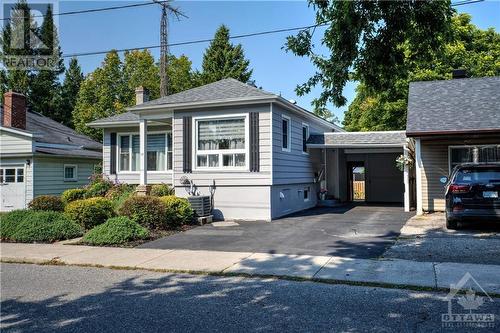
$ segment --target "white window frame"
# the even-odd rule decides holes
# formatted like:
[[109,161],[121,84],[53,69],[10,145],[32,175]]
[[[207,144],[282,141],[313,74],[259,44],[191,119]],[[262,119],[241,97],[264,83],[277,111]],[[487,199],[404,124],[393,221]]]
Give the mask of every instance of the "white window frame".
[[[302,124],[301,131],[301,147],[303,144],[303,129],[306,128],[306,143],[310,136],[310,129],[309,124],[303,122]],[[301,149],[301,150],[304,155],[308,155],[309,153],[310,152],[308,150],[306,146],[306,151],[305,152],[302,146]]]
[[[123,132],[117,134],[117,150],[116,154],[117,168],[117,174],[139,174],[141,170],[132,171],[132,136],[136,135],[140,136],[139,132]],[[171,173],[173,169],[173,135],[171,130],[165,130],[161,131],[148,131],[146,135],[155,134],[164,134],[166,143],[165,150],[165,170],[156,171],[148,170],[147,173],[158,173],[156,174],[165,173]],[[121,137],[126,137],[127,135],[129,138],[129,163],[128,170],[121,170],[121,161],[120,157],[121,149]],[[170,169],[168,169],[168,154],[172,152],[172,164]],[[172,143],[170,148],[171,150],[168,149],[168,134],[171,134]]]
[[[192,118],[192,130],[192,160],[193,170],[204,171],[228,171],[232,170],[237,171],[244,171],[249,172],[249,139],[250,141],[249,132],[249,120],[248,113],[243,113],[241,114],[220,115],[206,116],[198,116]],[[198,151],[198,121],[215,120],[241,119],[244,119],[245,133],[245,149],[230,149],[208,150],[204,150]],[[245,166],[223,166],[223,154],[245,154]],[[198,167],[198,155],[219,155],[219,167]],[[207,164],[208,166],[208,159]]]
[[[63,171],[63,175],[65,183],[66,182],[74,182],[78,181],[78,165],[74,164],[64,164]],[[73,174],[73,178],[66,178],[66,172],[65,172],[67,168],[72,168],[74,169]]]
[[[303,201],[305,202],[309,202],[311,197],[311,188],[310,186],[306,186],[305,188],[304,186],[303,193]],[[307,191],[307,198],[305,198],[305,194]]]
[[[291,117],[282,114],[281,117],[280,131],[281,135],[281,140],[280,138],[281,143],[281,147],[282,151],[287,152],[291,152],[291,141],[292,132],[291,134],[292,125],[291,127],[292,123]],[[283,123],[282,125],[283,120],[287,120],[287,131],[288,129],[287,135],[287,148],[284,148],[283,145],[284,141],[283,140]]]
[[452,170],[452,163],[451,158],[452,154],[451,153],[452,149],[459,148],[472,148],[473,150],[473,161],[470,163],[474,163],[478,161],[476,157],[479,157],[479,153],[478,152],[474,152],[474,150],[478,148],[495,147],[499,147],[500,145],[500,144],[476,144],[474,145],[454,145],[448,146],[448,165],[449,171],[448,173],[450,174]]
[[[15,169],[14,178],[14,182],[8,182],[11,183],[25,183],[26,181],[26,167],[15,164],[5,164],[0,166],[0,173],[2,181],[0,184],[6,184],[5,177],[6,177],[5,173],[6,169]],[[23,170],[23,181],[21,182],[18,181],[19,174],[19,170]]]

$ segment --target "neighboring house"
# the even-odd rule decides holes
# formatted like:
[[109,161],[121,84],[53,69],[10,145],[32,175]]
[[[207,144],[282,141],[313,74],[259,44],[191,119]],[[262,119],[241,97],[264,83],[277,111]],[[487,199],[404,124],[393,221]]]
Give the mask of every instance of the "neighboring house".
[[177,196],[188,196],[185,179],[192,181],[202,194],[209,194],[210,187],[215,185],[214,197],[215,207],[214,214],[217,218],[259,220],[270,220],[297,211],[316,206],[318,186],[317,178],[321,170],[318,154],[310,154],[306,142],[310,135],[343,130],[337,126],[320,118],[279,96],[256,88],[233,79],[226,79],[149,102],[143,89],[136,92],[138,106],[130,107],[126,113],[92,122],[89,126],[104,129],[103,171],[114,180],[143,185],[159,183],[173,184]]
[[443,81],[416,82],[410,83],[408,105],[407,128],[406,135],[415,140],[417,209],[418,214],[424,211],[444,211],[445,205],[443,185],[438,180],[443,176],[447,176],[455,165],[466,162],[500,162],[500,77],[486,77],[482,78],[459,78]]
[[35,112],[27,111],[25,96],[8,91],[4,96],[4,105],[1,111],[0,144],[0,211],[25,208],[34,197],[46,194],[60,195],[66,189],[79,187],[87,184],[95,166],[101,162],[102,154],[102,145],[83,135],[77,133],[71,129]]

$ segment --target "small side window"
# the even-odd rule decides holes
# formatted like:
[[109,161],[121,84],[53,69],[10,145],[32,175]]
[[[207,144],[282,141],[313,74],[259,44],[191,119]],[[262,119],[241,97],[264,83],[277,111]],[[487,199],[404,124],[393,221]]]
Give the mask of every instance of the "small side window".
[[303,196],[304,202],[306,202],[310,200],[310,187],[305,187],[303,191]]
[[309,138],[309,127],[308,125],[303,123],[302,126],[302,152],[306,154],[308,153],[307,146],[307,141]]
[[77,166],[75,165],[64,165],[64,181],[77,181]]
[[291,142],[290,138],[291,134],[291,120],[288,116],[282,115],[282,150],[285,151],[290,152],[291,150]]

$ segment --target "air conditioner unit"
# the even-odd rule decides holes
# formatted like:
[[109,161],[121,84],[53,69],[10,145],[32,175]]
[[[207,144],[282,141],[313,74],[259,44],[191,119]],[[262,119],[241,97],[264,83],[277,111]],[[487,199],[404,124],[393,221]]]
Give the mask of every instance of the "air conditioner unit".
[[189,196],[187,198],[191,205],[197,217],[202,217],[209,216],[211,212],[211,203],[210,196]]

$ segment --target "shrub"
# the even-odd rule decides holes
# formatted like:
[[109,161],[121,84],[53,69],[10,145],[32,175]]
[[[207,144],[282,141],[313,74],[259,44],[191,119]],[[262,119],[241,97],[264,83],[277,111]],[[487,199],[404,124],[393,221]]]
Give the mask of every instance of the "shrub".
[[105,223],[95,227],[85,234],[82,240],[85,243],[91,245],[109,245],[122,244],[127,242],[141,239],[145,239],[149,237],[149,231],[141,226],[137,223],[132,221],[128,218],[123,216],[108,219]]
[[119,214],[128,217],[133,221],[148,228],[158,229],[162,229],[166,228],[166,221],[165,216],[166,212],[166,208],[163,202],[159,198],[151,196],[132,196],[125,200],[123,204],[119,209]]
[[168,185],[163,183],[161,184],[156,184],[152,186],[150,195],[160,197],[171,195],[175,194],[174,193],[174,189]]
[[50,242],[77,237],[82,235],[82,228],[75,223],[69,220],[60,212],[48,211],[33,211],[25,216],[9,239],[20,242]]
[[194,212],[188,200],[183,198],[176,197],[172,195],[170,196],[166,196],[160,197],[166,207],[166,216],[168,225],[172,227],[177,227],[183,224],[191,223],[194,215]]
[[78,189],[69,189],[63,192],[61,196],[62,201],[66,204],[67,204],[76,200],[79,200],[84,198],[86,193],[86,189],[80,189],[76,188]]
[[108,182],[96,182],[96,183],[89,185],[86,189],[85,198],[104,197],[109,189],[112,187],[112,184]]
[[131,194],[135,191],[135,187],[134,185],[124,184],[115,184],[108,190],[105,196],[105,198],[106,198],[112,201],[116,201],[121,197],[122,197],[126,194],[130,195]]
[[33,213],[32,211],[28,210],[16,210],[9,212],[2,216],[0,220],[0,239],[10,239],[17,229],[23,220],[29,215]]
[[87,230],[95,226],[104,223],[109,218],[114,216],[113,205],[111,201],[104,198],[91,198],[87,199],[77,200],[68,204],[65,209],[65,213],[67,217]]
[[64,209],[64,205],[62,201],[58,196],[48,195],[42,195],[33,199],[28,205],[29,208],[33,210],[42,211],[63,211]]

